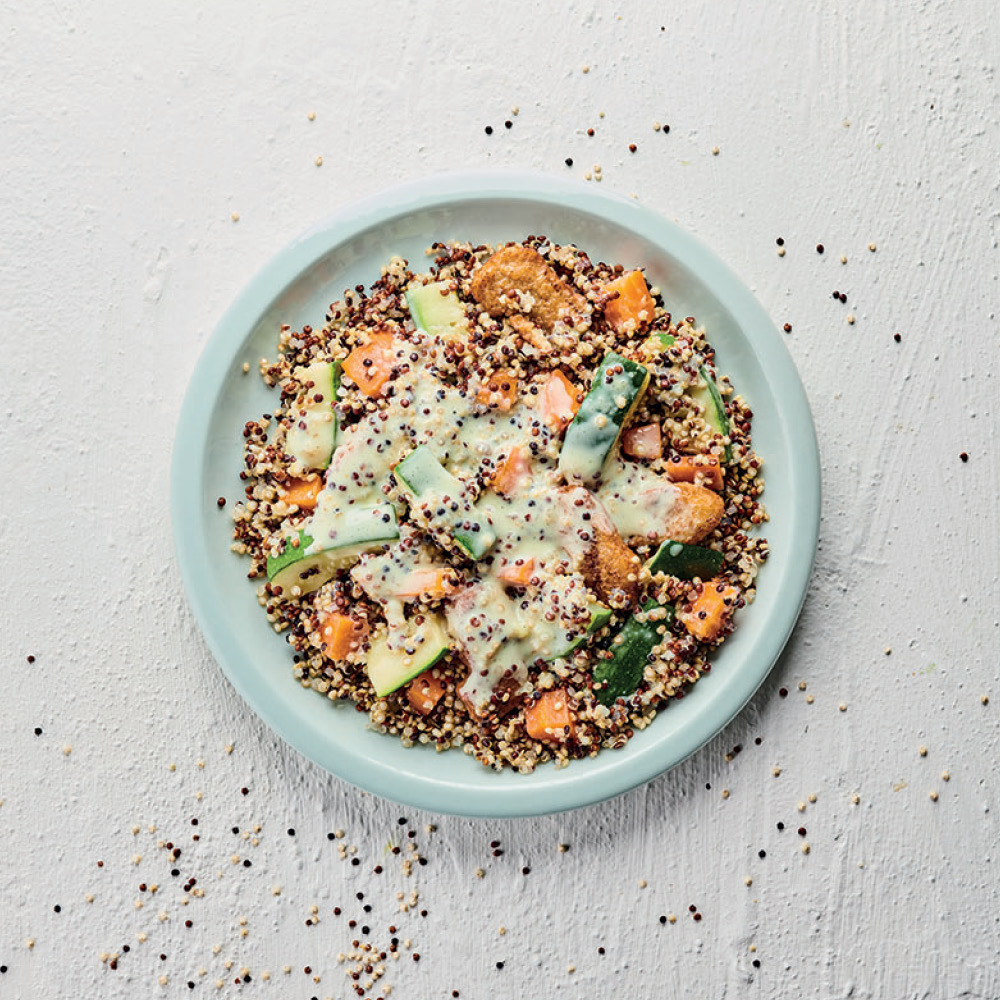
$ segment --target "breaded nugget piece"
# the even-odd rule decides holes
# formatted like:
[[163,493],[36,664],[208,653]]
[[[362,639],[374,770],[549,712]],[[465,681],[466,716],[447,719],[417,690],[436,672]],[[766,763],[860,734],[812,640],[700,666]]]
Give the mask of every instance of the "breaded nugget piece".
[[634,604],[638,598],[640,561],[621,537],[604,508],[590,491],[580,486],[566,486],[558,491],[566,516],[560,532],[567,550],[576,560],[579,571],[590,589],[602,600],[620,606],[624,603]]
[[725,508],[724,502],[718,494],[707,488],[684,482],[678,482],[672,484],[678,495],[667,522],[662,529],[663,537],[687,544],[697,544],[713,531],[721,521]]
[[[573,314],[584,314],[587,310],[586,299],[563,280],[536,250],[518,245],[501,248],[478,267],[471,280],[471,292],[474,299],[492,316],[527,315],[539,328],[550,334],[557,320],[567,319]],[[529,293],[533,300],[530,310],[525,314],[507,294],[512,290]]]

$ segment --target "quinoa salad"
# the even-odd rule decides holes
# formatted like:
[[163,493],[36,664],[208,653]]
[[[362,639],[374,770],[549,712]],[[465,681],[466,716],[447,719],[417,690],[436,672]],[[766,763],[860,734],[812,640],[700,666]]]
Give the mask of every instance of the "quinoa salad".
[[367,291],[361,284],[330,306],[322,327],[281,328],[275,361],[260,360],[260,375],[276,393],[273,411],[244,426],[244,497],[234,506],[234,551],[248,558],[263,615],[288,642],[298,683],[334,701],[351,701],[377,731],[442,750],[458,746],[487,766],[529,772],[544,761],[565,762],[621,746],[711,669],[710,659],[754,597],[756,575],[769,550],[755,530],[763,521],[761,462],[750,447],[751,410],[715,366],[715,354],[695,317],[677,318],[640,269],[593,262],[584,251],[531,235],[518,245],[433,244],[427,273],[417,273],[396,256]]

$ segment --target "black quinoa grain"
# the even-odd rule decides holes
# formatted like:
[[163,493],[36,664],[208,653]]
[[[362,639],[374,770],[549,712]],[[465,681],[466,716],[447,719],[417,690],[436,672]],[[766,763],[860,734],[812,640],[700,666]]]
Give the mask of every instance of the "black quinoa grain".
[[572,167],[573,165],[573,160],[571,157],[567,157],[564,162],[567,167]]
[[35,727],[34,732],[35,735],[38,736],[42,735],[43,731],[41,727]]
[[658,919],[660,924],[666,924],[667,920],[667,919],[666,915],[660,915]]
[[55,904],[57,905],[54,905],[53,909],[55,913],[60,913],[61,911],[61,907],[59,904]]
[[248,859],[243,860],[243,867],[248,868],[252,866],[252,862]]
[[820,243],[816,245],[816,251],[818,254],[822,254],[826,251],[824,245]]
[[512,121],[508,119],[504,123],[504,127],[508,130],[512,128]]
[[245,787],[241,787],[241,794],[245,796],[249,795],[249,788]]
[[967,452],[962,452],[959,457],[963,463],[967,463],[969,459],[969,456]]
[[495,963],[498,970],[502,970],[504,967],[504,962],[502,961],[498,961]]
[[762,859],[766,857],[766,851],[762,849],[758,851],[758,857]]
[[785,687],[780,688],[778,693],[781,698],[786,698],[788,695],[788,691]]
[[521,874],[526,876],[531,873],[529,872],[531,871],[530,867],[526,866],[521,868]]
[[27,662],[30,664],[34,663],[36,659],[34,655],[30,654],[26,657]]
[[785,242],[783,238],[779,236],[776,240],[776,243],[779,247],[784,245]]
[[294,828],[288,828],[287,833],[288,837],[293,837],[296,835],[295,830]]
[[776,824],[777,829],[780,831],[784,830],[784,823],[780,821]]
[[221,508],[225,507],[226,503],[225,497],[219,496],[216,502],[218,507]]
[[901,336],[898,332],[893,335],[893,340],[897,343],[901,342]]
[[759,959],[752,959],[752,964],[754,968],[760,968],[761,963]]
[[797,831],[798,835],[805,837],[807,832],[805,827],[800,827]]
[[360,859],[356,858],[352,858],[352,862],[351,862],[353,866],[358,866],[360,863]]
[[493,131],[493,127],[488,125],[484,127],[484,131],[486,135],[492,135]]

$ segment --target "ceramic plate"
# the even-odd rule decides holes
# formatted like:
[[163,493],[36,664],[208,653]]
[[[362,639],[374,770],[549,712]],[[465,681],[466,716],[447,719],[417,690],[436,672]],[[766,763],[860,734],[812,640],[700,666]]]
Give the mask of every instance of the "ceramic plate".
[[[499,817],[544,814],[583,806],[620,794],[675,766],[717,734],[742,708],[768,674],[792,630],[807,588],[818,534],[820,484],[817,446],[806,396],[780,334],[747,288],[707,249],[681,229],[637,202],[597,193],[592,187],[542,176],[504,173],[441,175],[384,192],[337,213],[284,249],[252,280],[219,323],[197,365],[182,408],[172,463],[172,517],[178,561],[191,607],[220,666],[249,705],[283,739],[324,768],[355,785],[399,802],[442,813]],[[756,602],[738,614],[738,627],[713,660],[713,670],[619,751],[608,751],[560,769],[544,765],[529,775],[489,770],[458,749],[441,754],[428,747],[404,748],[396,738],[367,730],[366,716],[302,688],[292,676],[290,648],[267,624],[246,575],[247,561],[229,553],[232,501],[239,495],[243,423],[273,409],[276,397],[255,374],[260,356],[274,357],[279,324],[322,326],[327,306],[354,284],[370,284],[393,254],[405,256],[416,271],[424,270],[425,250],[433,241],[466,240],[476,243],[520,240],[529,234],[545,234],[555,242],[576,244],[594,259],[644,267],[675,316],[696,315],[717,351],[718,370],[729,375],[754,412],[753,444],[764,461],[771,555],[760,574]],[[231,500],[223,511],[216,506],[219,495]]]

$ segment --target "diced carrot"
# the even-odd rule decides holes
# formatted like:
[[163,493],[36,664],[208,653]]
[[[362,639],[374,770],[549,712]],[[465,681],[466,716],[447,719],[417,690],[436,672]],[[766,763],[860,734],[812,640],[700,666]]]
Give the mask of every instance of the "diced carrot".
[[279,496],[286,504],[293,504],[302,509],[315,509],[318,495],[325,486],[321,477],[314,477],[310,479],[300,479],[290,478],[285,486],[279,487]]
[[607,291],[618,292],[618,296],[607,303],[604,308],[604,313],[608,322],[618,330],[622,330],[631,320],[634,324],[634,329],[638,330],[642,325],[650,322],[654,319],[655,303],[649,292],[645,278],[641,270],[635,270],[616,279],[605,286]]
[[515,444],[510,450],[506,458],[502,461],[492,477],[492,487],[496,492],[506,496],[515,493],[520,484],[527,478],[530,472],[530,462],[526,449]]
[[532,557],[516,559],[503,567],[497,575],[500,580],[513,586],[525,587],[529,585],[535,568],[535,563]]
[[542,742],[564,742],[574,734],[574,725],[566,690],[557,689],[545,692],[525,710],[526,727],[529,737]]
[[723,487],[723,471],[718,457],[707,455],[683,456],[678,459],[671,459],[667,461],[666,475],[671,481],[696,483],[717,491],[721,491]]
[[734,610],[739,590],[717,577],[703,585],[702,591],[690,606],[690,610],[678,612],[677,617],[693,636],[704,641],[712,641],[717,639]]
[[476,400],[479,404],[504,411],[510,410],[517,400],[518,384],[517,378],[506,373],[499,373],[492,376],[477,392]]
[[435,707],[443,695],[446,689],[445,685],[439,676],[437,668],[432,667],[419,675],[411,681],[407,687],[407,699],[412,709],[422,715],[428,715]]
[[662,450],[661,428],[657,422],[636,427],[629,428],[625,433],[623,439],[623,449],[627,455],[638,458],[649,459],[661,458]]
[[391,333],[375,333],[365,344],[355,347],[343,362],[342,370],[355,382],[363,393],[373,398],[380,396],[386,383],[390,377],[396,358],[396,343]]
[[435,599],[446,597],[458,590],[454,571],[449,567],[433,566],[419,567],[409,574],[401,588],[396,592],[396,596],[402,598],[425,597]]
[[578,389],[560,369],[551,373],[541,390],[539,400],[540,410],[547,423],[558,432],[564,430],[572,420],[580,406],[581,394]]
[[320,618],[320,631],[322,646],[327,656],[335,660],[345,659],[348,654],[358,651],[368,634],[367,626],[349,615],[338,613],[327,613]]

